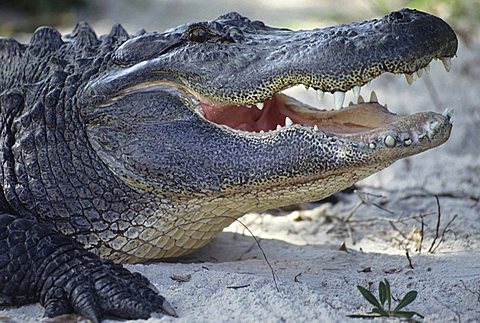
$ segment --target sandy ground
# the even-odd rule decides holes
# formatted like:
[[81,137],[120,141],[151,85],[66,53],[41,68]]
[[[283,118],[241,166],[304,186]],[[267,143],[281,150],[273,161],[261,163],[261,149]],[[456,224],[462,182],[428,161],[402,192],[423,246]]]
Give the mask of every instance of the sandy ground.
[[[480,179],[480,110],[478,99],[480,72],[480,45],[474,43],[468,48],[462,43],[451,72],[447,74],[439,62],[433,62],[431,74],[423,77],[412,86],[408,86],[403,78],[386,75],[372,82],[381,103],[388,102],[391,110],[402,114],[423,110],[443,111],[446,107],[455,107],[454,126],[450,140],[441,147],[397,163],[385,170],[359,183],[357,194],[340,194],[338,204],[303,205],[301,209],[290,212],[278,210],[262,214],[249,214],[240,219],[258,238],[272,269],[267,264],[255,241],[240,223],[235,223],[205,248],[175,263],[163,263],[127,266],[132,270],[146,275],[177,310],[179,318],[164,317],[152,318],[148,322],[260,321],[271,322],[336,322],[355,321],[346,315],[369,311],[371,307],[357,290],[356,285],[369,286],[376,295],[379,280],[389,279],[394,297],[400,297],[410,290],[418,290],[418,297],[408,308],[425,316],[425,322],[480,322]],[[43,310],[38,304],[0,311],[0,316],[19,322],[32,322],[40,320]],[[440,223],[435,252],[427,252],[436,234],[438,211],[434,194],[439,195]],[[421,252],[416,251],[422,219],[425,225]],[[171,279],[171,275],[191,275],[189,282],[178,282]],[[313,93],[299,93],[306,100],[314,100]],[[437,94],[432,96],[426,88],[430,83]],[[370,93],[368,88],[362,88],[362,94]],[[275,274],[278,290],[272,277],[272,270]],[[411,267],[406,256],[407,249],[411,260]],[[346,251],[339,248],[345,242]]]

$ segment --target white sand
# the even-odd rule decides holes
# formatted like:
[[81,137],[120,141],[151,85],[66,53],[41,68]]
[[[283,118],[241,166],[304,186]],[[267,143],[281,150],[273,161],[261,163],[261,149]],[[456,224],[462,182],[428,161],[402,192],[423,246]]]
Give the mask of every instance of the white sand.
[[[480,73],[479,45],[467,50],[463,45],[453,63],[453,70],[448,76],[439,62],[433,63],[429,78],[440,95],[441,107],[435,109],[422,79],[412,87],[407,86],[404,78],[384,77],[373,83],[381,103],[388,101],[390,109],[399,113],[426,110],[442,111],[446,107],[454,107],[456,111],[451,139],[441,147],[397,163],[388,169],[361,182],[358,186],[379,187],[383,189],[362,189],[385,197],[365,197],[376,203],[384,202],[383,206],[394,214],[386,212],[374,206],[362,205],[347,223],[341,222],[359,201],[358,195],[342,195],[342,201],[334,206],[322,205],[316,209],[273,216],[269,214],[250,214],[241,219],[258,238],[278,278],[279,292],[275,288],[270,270],[254,241],[240,224],[235,223],[204,249],[178,262],[127,266],[132,270],[145,274],[177,310],[179,318],[164,317],[147,321],[197,322],[208,321],[224,322],[231,321],[299,322],[303,321],[346,322],[348,314],[369,311],[371,307],[355,288],[357,284],[364,286],[371,282],[376,294],[379,280],[388,279],[395,297],[401,296],[410,290],[418,290],[418,298],[407,308],[425,315],[425,322],[454,321],[480,321],[480,203],[473,199],[480,197],[480,110],[478,97]],[[441,230],[456,215],[435,254],[427,252],[434,236],[437,217],[435,198],[430,195],[404,199],[405,195],[414,194],[421,187],[431,192],[456,196],[452,197],[440,197],[441,211]],[[18,322],[34,322],[40,319],[43,311],[38,304],[0,311],[0,317],[9,317]],[[415,252],[412,229],[420,226],[419,217],[425,214],[425,234],[422,253]],[[191,275],[191,280],[184,283],[175,282],[168,277],[174,275]],[[405,247],[409,248],[414,269],[410,269],[405,253]],[[348,252],[338,250],[343,241],[348,246]],[[235,289],[228,287],[244,285],[248,287]],[[300,221],[293,221],[300,216],[307,219]],[[372,272],[362,272],[368,266]],[[396,230],[387,221],[392,220]],[[370,92],[363,88],[362,93]]]

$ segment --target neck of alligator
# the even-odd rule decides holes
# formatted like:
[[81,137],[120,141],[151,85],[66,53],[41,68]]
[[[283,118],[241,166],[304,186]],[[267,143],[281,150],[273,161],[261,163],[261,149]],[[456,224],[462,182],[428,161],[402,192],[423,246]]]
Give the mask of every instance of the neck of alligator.
[[[5,39],[0,40],[1,63],[0,70],[2,161],[2,202],[19,214],[31,214],[55,226],[58,231],[73,237],[92,251],[120,262],[138,262],[185,254],[204,245],[235,219],[246,213],[300,202],[317,200],[337,192],[403,158],[437,146],[446,141],[450,132],[449,117],[427,112],[405,117],[395,116],[373,100],[336,111],[319,111],[277,92],[297,84],[311,86],[323,93],[342,93],[385,72],[409,74],[426,66],[432,59],[454,56],[456,49],[456,38],[447,25],[439,19],[416,11],[404,10],[373,21],[309,31],[294,31],[272,28],[232,13],[211,21],[179,26],[163,33],[141,33],[130,37],[119,25],[100,38],[85,24],[79,24],[71,34],[63,37],[54,29],[44,27],[36,31],[28,45]],[[425,24],[430,26],[427,33],[420,27]],[[406,40],[404,34],[415,35]]]

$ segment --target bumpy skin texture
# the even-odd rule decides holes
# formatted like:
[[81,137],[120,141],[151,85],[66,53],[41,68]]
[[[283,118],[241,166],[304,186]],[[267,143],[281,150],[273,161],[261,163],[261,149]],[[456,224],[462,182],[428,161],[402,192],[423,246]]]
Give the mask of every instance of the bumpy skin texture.
[[53,317],[75,311],[98,323],[100,317],[108,315],[123,318],[148,318],[153,312],[160,312],[165,305],[165,300],[152,289],[147,279],[137,273],[132,274],[121,266],[108,260],[103,260],[89,252],[73,240],[57,232],[51,225],[40,223],[30,218],[16,218],[7,214],[0,214],[0,248],[3,252],[0,258],[0,284],[1,288],[0,305],[21,305],[39,301],[45,308],[45,316]]
[[127,35],[119,25],[101,43],[87,25],[79,24],[71,36],[71,41],[65,44],[55,29],[41,28],[35,33],[29,45],[25,46],[11,40],[0,40],[0,54],[2,62],[1,71],[1,181],[0,206],[3,211],[0,215],[0,306],[16,306],[39,301],[45,308],[45,316],[52,317],[67,313],[77,312],[97,323],[107,315],[125,318],[148,318],[152,313],[164,311],[174,315],[173,310],[141,274],[132,274],[121,266],[87,251],[92,231],[99,235],[101,229],[111,226],[112,230],[126,230],[127,224],[119,219],[121,213],[127,214],[133,200],[149,205],[140,195],[116,180],[90,148],[75,106],[75,92],[88,78],[108,64],[108,58],[115,43],[126,39]]
[[[327,91],[346,90],[357,84],[363,84],[384,71],[403,73],[416,71],[434,58],[454,56],[457,45],[455,35],[442,20],[419,12],[404,10],[377,20],[325,29],[297,32],[269,27],[231,12],[213,21],[184,25],[165,32],[129,36],[121,26],[114,26],[110,34],[99,37],[85,24],[78,24],[72,34],[62,37],[55,29],[43,27],[36,31],[27,46],[6,38],[0,41],[0,305],[15,306],[39,301],[46,307],[45,315],[51,317],[70,312],[80,313],[96,322],[108,315],[132,318],[146,318],[154,311],[175,312],[141,275],[130,273],[115,263],[135,263],[181,255],[203,246],[235,218],[249,212],[325,197],[387,166],[396,160],[437,146],[447,140],[451,127],[448,117],[431,113],[419,114],[397,123],[357,135],[337,135],[298,125],[261,135],[241,133],[206,121],[198,112],[198,98],[192,93],[231,104],[255,103],[288,86],[302,83]],[[396,139],[385,145],[386,135]]]

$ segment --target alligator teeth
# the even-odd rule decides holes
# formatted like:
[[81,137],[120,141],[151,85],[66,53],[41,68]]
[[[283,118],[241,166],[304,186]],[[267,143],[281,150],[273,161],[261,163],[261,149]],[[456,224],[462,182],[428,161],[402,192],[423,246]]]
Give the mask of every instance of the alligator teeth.
[[451,68],[451,58],[449,57],[444,57],[442,58],[441,59],[441,60],[446,71],[449,72],[450,72]]
[[342,108],[345,97],[345,93],[340,91],[336,91],[335,93],[334,91],[334,104],[336,109],[338,110]]
[[362,87],[357,85],[353,87],[353,92],[355,97],[358,98],[360,94],[361,88]]
[[305,91],[308,91],[309,90],[309,86],[308,85],[304,85]]
[[451,119],[454,113],[454,109],[450,108],[447,108],[447,110],[446,108],[442,114],[444,116],[448,118],[449,119]]
[[319,89],[316,91],[318,100],[320,101],[322,100],[324,96],[324,92],[321,90]]
[[257,108],[260,110],[262,110],[264,106],[264,103],[256,103]]
[[387,147],[392,148],[395,146],[396,141],[394,137],[390,135],[388,135],[384,138],[384,142]]
[[313,130],[317,132],[319,131],[319,129],[317,125],[314,125]]
[[360,95],[359,95],[357,99],[357,103],[360,103],[358,104],[363,103],[365,102],[363,97]]
[[412,144],[412,140],[410,138],[406,138],[404,141],[404,145],[406,146],[410,146]]
[[416,71],[416,75],[418,76],[419,79],[422,75],[423,73],[423,71],[424,70],[420,69]]
[[276,128],[277,131],[283,128],[282,127],[282,126],[278,124]]
[[370,98],[370,102],[378,103],[378,99],[376,94],[375,91],[371,91]]
[[348,105],[351,106],[353,106],[354,105],[353,101],[350,101]]
[[426,74],[429,74],[430,72],[430,62],[428,65],[423,68]]
[[414,78],[413,74],[405,74],[405,78],[408,84],[410,85],[414,82]]
[[370,149],[375,149],[376,145],[375,143],[370,143],[369,146]]
[[291,126],[292,124],[293,126],[293,121],[287,116],[285,119],[285,127],[287,128]]

